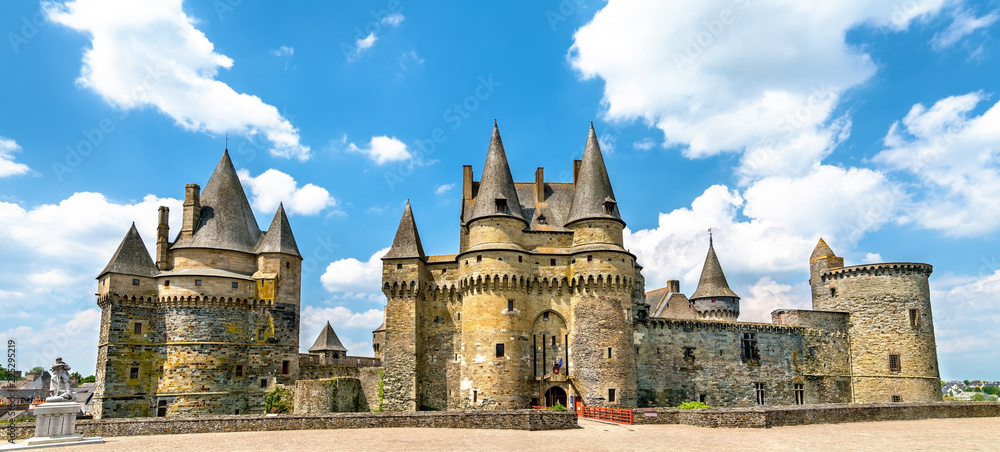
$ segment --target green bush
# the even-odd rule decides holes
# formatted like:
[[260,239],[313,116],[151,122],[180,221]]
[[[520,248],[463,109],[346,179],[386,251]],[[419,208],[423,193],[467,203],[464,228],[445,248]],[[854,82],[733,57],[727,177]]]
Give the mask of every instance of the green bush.
[[702,402],[684,402],[676,408],[689,410],[692,409],[710,409],[714,407],[708,405]]
[[267,413],[291,413],[293,410],[293,400],[291,392],[282,385],[276,385],[274,390],[268,393],[265,398],[265,409]]
[[567,407],[563,406],[560,402],[556,402],[553,406],[548,408],[549,410],[556,411],[568,411]]

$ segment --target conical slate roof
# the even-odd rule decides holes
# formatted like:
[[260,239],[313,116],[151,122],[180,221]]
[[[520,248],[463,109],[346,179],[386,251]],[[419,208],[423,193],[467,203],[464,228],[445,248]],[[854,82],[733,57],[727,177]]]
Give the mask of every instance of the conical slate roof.
[[[495,122],[474,208],[469,222],[475,219],[491,216],[505,216],[514,217],[526,221],[522,212],[512,176],[496,122]],[[507,210],[497,213],[496,204],[496,199],[506,199]]]
[[331,325],[328,321],[312,346],[307,350],[311,353],[317,353],[327,351],[340,351],[346,353],[347,349],[342,344]]
[[[574,196],[567,224],[580,220],[596,218],[600,219],[611,218],[621,221],[620,215],[595,130],[592,123],[587,141],[575,188]],[[605,211],[605,204],[608,200],[614,203],[610,215]]]
[[412,212],[411,206],[409,200],[407,200],[406,206],[398,227],[392,246],[382,259],[411,258],[424,258],[425,256]]
[[110,272],[129,275],[151,277],[155,276],[158,272],[158,270],[147,250],[133,222],[131,227],[125,236],[107,265],[100,273],[98,277]]
[[201,209],[199,225],[195,229],[193,237],[178,241],[171,249],[188,248],[208,248],[238,251],[252,253],[260,237],[261,233],[227,150],[222,157],[201,195],[200,199]]
[[256,248],[255,253],[259,254],[264,253],[282,253],[291,255],[301,257],[298,249],[282,203],[279,207],[267,231],[262,236]]
[[820,238],[819,241],[814,249],[810,258],[810,260],[823,258],[830,257],[836,257],[835,253],[831,249],[824,240],[823,238]]
[[713,246],[710,244],[708,252],[703,268],[700,280],[697,288],[690,298],[692,300],[703,298],[722,297],[731,297],[740,298],[737,294],[730,289]]

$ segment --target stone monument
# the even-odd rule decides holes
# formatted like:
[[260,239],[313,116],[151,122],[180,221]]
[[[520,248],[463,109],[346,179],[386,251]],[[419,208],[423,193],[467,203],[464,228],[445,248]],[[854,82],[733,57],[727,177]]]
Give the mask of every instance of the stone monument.
[[10,450],[69,444],[96,444],[105,442],[101,437],[85,438],[81,435],[75,433],[76,416],[80,410],[80,406],[75,399],[76,395],[70,385],[69,374],[70,367],[59,357],[50,369],[51,373],[49,392],[50,396],[45,399],[45,403],[35,406],[33,413],[36,419],[34,436],[20,444],[6,447],[0,450]]

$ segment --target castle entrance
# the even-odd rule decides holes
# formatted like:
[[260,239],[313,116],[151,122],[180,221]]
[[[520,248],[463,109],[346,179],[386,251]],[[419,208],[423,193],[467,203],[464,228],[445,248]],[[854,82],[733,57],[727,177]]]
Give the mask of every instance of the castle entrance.
[[545,396],[546,406],[551,407],[558,403],[565,407],[567,406],[567,394],[562,388],[557,386],[553,386],[545,392]]

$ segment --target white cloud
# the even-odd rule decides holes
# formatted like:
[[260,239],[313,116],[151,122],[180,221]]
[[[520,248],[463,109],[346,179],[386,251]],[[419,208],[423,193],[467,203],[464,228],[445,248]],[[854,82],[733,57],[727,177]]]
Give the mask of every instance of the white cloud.
[[382,136],[373,136],[367,147],[363,148],[359,147],[353,142],[348,144],[347,149],[350,152],[361,153],[366,155],[377,164],[380,165],[390,162],[404,161],[412,158],[412,154],[407,149],[406,144],[394,137]]
[[843,92],[868,80],[877,70],[869,55],[845,42],[847,31],[864,24],[896,31],[905,29],[914,18],[938,13],[946,0],[931,0],[898,4],[858,0],[794,4],[779,0],[723,0],[677,4],[673,2],[612,0],[575,33],[568,60],[584,79],[601,78],[605,83],[603,100],[609,120],[641,119],[661,129],[667,145],[682,145],[688,157],[703,157],[725,152],[745,152],[740,171],[743,185],[770,175],[803,176],[849,134],[850,121],[831,116]]
[[300,347],[304,352],[311,346],[328,320],[350,356],[373,356],[371,341],[357,340],[359,338],[371,338],[371,332],[382,323],[384,316],[383,311],[378,309],[369,309],[363,312],[355,312],[345,306],[329,307],[321,307],[307,306],[302,309],[301,322]]
[[642,140],[633,143],[633,148],[644,151],[651,150],[655,145],[653,139],[647,137]]
[[349,51],[349,48],[342,49],[348,61],[356,60],[363,53],[372,48],[378,40],[378,34],[384,26],[395,28],[399,26],[406,18],[400,13],[395,13],[382,18],[377,22],[372,23],[374,29],[370,31],[363,37],[358,36],[355,41],[353,50]]
[[902,201],[900,190],[879,173],[865,169],[845,169],[823,165],[802,178],[769,177],[753,183],[743,195],[722,185],[712,186],[692,202],[691,207],[660,214],[657,228],[633,231],[626,229],[625,244],[640,259],[649,289],[662,286],[667,279],[679,279],[692,292],[698,280],[707,249],[707,227],[715,232],[715,247],[728,277],[740,284],[749,284],[765,276],[802,271],[808,264],[808,257],[819,238],[823,237],[842,253],[851,250],[860,238],[890,221]]
[[31,169],[26,165],[14,162],[13,153],[23,150],[14,140],[0,136],[0,178],[5,177],[19,175],[28,173]]
[[310,155],[310,148],[300,143],[299,131],[273,107],[255,96],[234,91],[230,86],[216,79],[219,68],[230,69],[234,60],[215,52],[213,43],[193,25],[198,21],[184,14],[180,0],[77,0],[66,3],[44,3],[49,20],[88,34],[91,38],[91,47],[84,52],[82,72],[76,83],[96,92],[108,102],[125,110],[153,107],[170,117],[183,129],[219,134],[232,131],[248,138],[261,135],[271,143],[270,153],[276,156],[306,160]]
[[919,189],[921,196],[909,210],[911,218],[923,227],[940,230],[955,236],[972,236],[990,233],[1000,226],[1000,130],[1000,103],[995,104],[978,116],[971,115],[974,108],[987,98],[981,92],[943,98],[930,108],[916,104],[901,122],[894,123],[884,139],[885,149],[873,159],[895,170],[908,172],[917,178],[922,185]]
[[963,38],[973,33],[978,30],[988,27],[995,23],[1000,16],[997,11],[993,11],[981,17],[977,17],[969,11],[959,9],[954,13],[953,20],[947,29],[934,35],[931,41],[932,47],[936,50],[943,50],[957,43]]
[[250,175],[248,170],[242,169],[237,172],[243,184],[249,188],[253,207],[257,210],[263,212],[275,212],[282,201],[290,214],[314,215],[329,207],[337,206],[337,201],[326,189],[310,183],[300,187],[293,177],[276,169],[269,169],[255,177]]
[[[1000,299],[1000,271],[994,256],[994,262],[989,262],[981,269],[980,276],[943,278],[932,281],[932,292],[931,297],[937,346],[941,360],[940,367],[949,370],[952,374],[943,378],[987,378],[986,375],[994,375],[1000,372],[1000,352],[995,345],[1000,342],[1000,333],[995,326],[1000,323],[1000,306],[994,300]],[[983,376],[975,375],[971,372],[984,372]]]
[[438,186],[435,190],[435,194],[440,195],[442,195],[446,193],[456,186],[455,182],[451,184],[447,184]]
[[44,314],[47,318],[44,324],[37,327],[23,325],[7,329],[1,332],[5,338],[15,339],[18,347],[17,366],[19,370],[26,370],[36,366],[47,368],[53,363],[56,357],[62,357],[73,369],[85,376],[94,374],[97,352],[101,312],[98,308],[92,307],[67,315],[58,311],[49,311]]
[[294,48],[289,46],[282,45],[277,49],[272,51],[272,54],[279,57],[290,56],[294,55]]
[[333,294],[335,299],[364,299],[370,301],[378,301],[384,299],[381,290],[382,264],[381,257],[387,253],[389,248],[377,250],[367,261],[362,262],[354,258],[348,258],[335,261],[328,265],[320,280],[325,289]]
[[801,282],[794,286],[775,282],[769,277],[763,277],[755,283],[747,288],[745,293],[741,293],[739,321],[768,323],[772,323],[771,312],[777,309],[811,309],[811,289],[808,282]]

